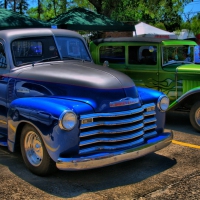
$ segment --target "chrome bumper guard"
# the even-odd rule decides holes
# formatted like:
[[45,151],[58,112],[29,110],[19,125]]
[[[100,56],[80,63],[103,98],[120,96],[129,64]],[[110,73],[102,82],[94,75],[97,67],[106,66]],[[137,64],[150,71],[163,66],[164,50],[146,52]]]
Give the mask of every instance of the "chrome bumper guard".
[[84,157],[76,158],[58,158],[56,165],[58,169],[62,170],[73,171],[80,170],[84,170],[107,166],[127,161],[135,159],[159,150],[169,145],[171,142],[173,138],[173,134],[171,130],[167,130],[165,129],[164,133],[163,133],[156,137],[148,140],[147,143],[134,148],[122,151],[119,151],[102,156],[95,155],[93,156]]

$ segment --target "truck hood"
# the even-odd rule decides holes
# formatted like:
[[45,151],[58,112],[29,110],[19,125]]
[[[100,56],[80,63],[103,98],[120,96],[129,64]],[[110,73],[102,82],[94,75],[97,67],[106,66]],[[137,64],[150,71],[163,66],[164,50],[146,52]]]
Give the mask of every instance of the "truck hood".
[[187,64],[185,65],[179,65],[181,66],[177,67],[177,71],[180,72],[185,72],[191,74],[200,74],[200,65],[194,64]]
[[[53,96],[59,98],[65,98],[67,99],[81,101],[91,105],[96,112],[104,112],[119,111],[123,110],[132,109],[140,106],[140,101],[133,104],[129,105],[129,102],[138,98],[137,90],[133,82],[129,77],[122,73],[106,67],[100,66],[94,64],[89,62],[75,61],[59,61],[61,62],[43,63],[39,63],[32,67],[31,66],[15,71],[11,76],[17,78],[16,88],[16,92],[18,96],[28,97],[33,96]],[[124,105],[120,102],[125,102]]]
[[117,71],[111,69],[107,67],[96,65],[90,62],[74,61],[60,61],[62,62],[43,63],[39,63],[33,67],[29,67],[21,71],[17,76],[18,78],[25,79],[57,83],[73,85],[85,87],[103,89],[114,89],[130,87],[134,86],[133,81],[125,75]]

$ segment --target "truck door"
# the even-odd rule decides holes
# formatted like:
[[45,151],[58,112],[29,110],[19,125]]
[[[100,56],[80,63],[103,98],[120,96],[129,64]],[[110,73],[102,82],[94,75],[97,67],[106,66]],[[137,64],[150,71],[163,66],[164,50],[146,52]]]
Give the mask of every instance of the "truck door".
[[151,88],[158,90],[158,66],[157,45],[148,44],[130,43],[132,42],[128,43],[124,43],[120,45],[120,43],[106,45],[104,42],[102,45],[99,49],[100,63],[103,63],[106,59],[109,63],[109,67],[120,71],[126,74],[133,79],[133,80],[137,86],[141,86]]
[[0,134],[4,134],[3,135],[7,133],[7,105],[6,107],[7,99],[7,88],[8,78],[3,76],[4,73],[5,75],[8,71],[8,68],[6,54],[5,55],[4,45],[2,40],[0,40]]
[[159,87],[158,80],[158,64],[157,57],[158,59],[157,52],[157,45],[147,44],[140,45],[136,44],[137,45],[128,45],[127,49],[128,53],[127,56],[127,66],[125,71],[124,72],[131,77],[134,81],[136,85],[144,87],[152,88],[158,90],[158,85]]

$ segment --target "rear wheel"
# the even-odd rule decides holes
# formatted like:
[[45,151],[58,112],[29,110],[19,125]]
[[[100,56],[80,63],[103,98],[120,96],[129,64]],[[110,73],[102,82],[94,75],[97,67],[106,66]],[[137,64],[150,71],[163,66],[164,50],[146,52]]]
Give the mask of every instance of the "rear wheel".
[[190,121],[193,127],[199,132],[200,132],[200,101],[199,101],[195,103],[192,107],[190,111]]
[[46,149],[42,139],[38,132],[33,126],[29,125],[25,125],[25,126],[22,131],[20,141],[21,150],[22,156],[27,168],[32,172],[37,175],[44,176],[49,174],[56,170],[55,162],[51,159]]

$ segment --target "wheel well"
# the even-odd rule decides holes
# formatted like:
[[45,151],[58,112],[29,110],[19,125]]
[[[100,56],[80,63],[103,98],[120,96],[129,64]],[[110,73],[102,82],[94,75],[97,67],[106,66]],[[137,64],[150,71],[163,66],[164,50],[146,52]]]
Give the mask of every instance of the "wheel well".
[[27,124],[29,123],[23,122],[22,123],[21,122],[17,128],[16,132],[15,145],[15,151],[18,151],[19,153],[20,149],[20,138],[23,127]]
[[189,112],[191,109],[192,105],[198,101],[200,101],[200,94],[198,93],[194,93],[196,94],[193,94],[189,96],[188,96],[178,103],[176,107],[175,105],[175,110],[181,110]]

